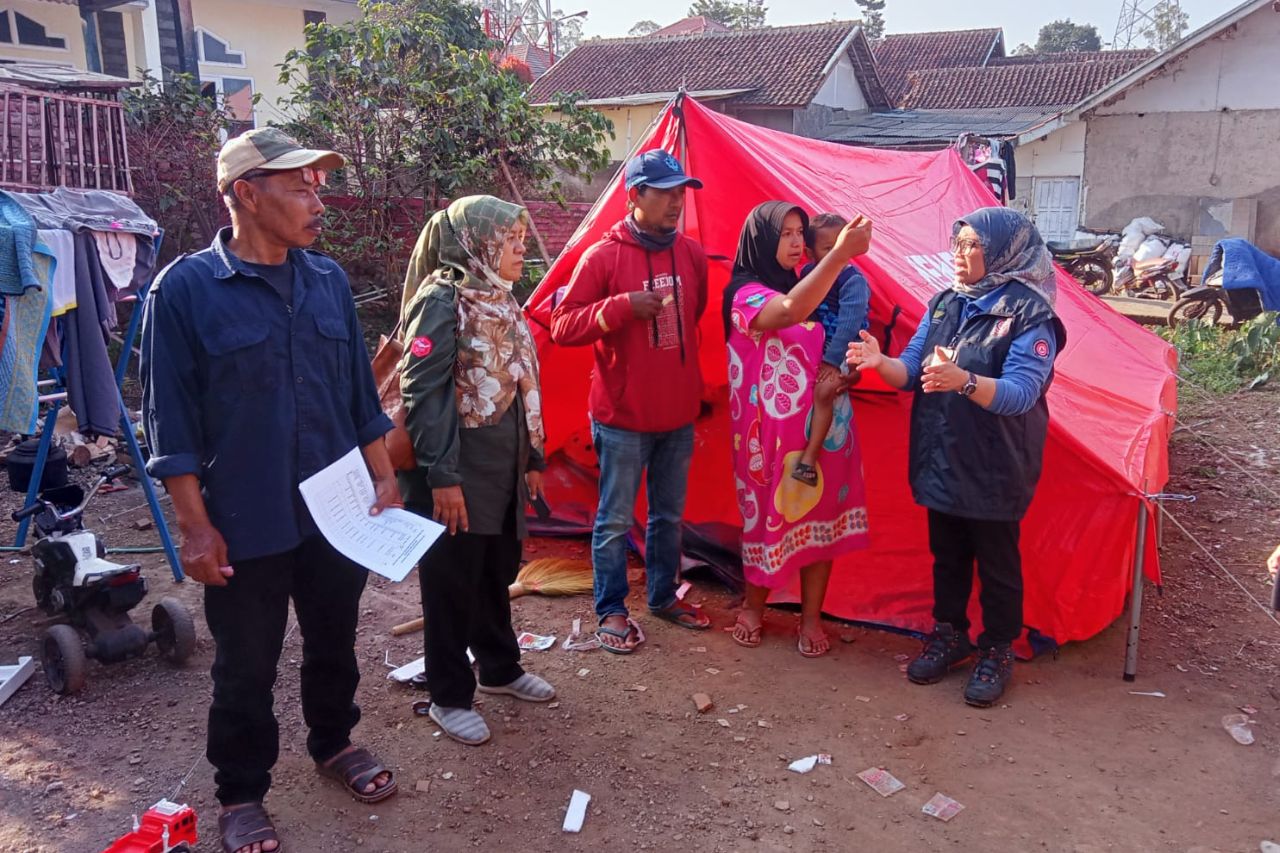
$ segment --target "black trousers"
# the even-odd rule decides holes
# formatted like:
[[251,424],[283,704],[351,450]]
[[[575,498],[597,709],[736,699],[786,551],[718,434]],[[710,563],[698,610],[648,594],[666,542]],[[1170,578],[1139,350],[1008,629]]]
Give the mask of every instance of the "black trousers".
[[978,640],[978,647],[986,649],[1011,643],[1021,635],[1023,621],[1023,588],[1019,545],[1020,523],[1016,521],[986,521],[970,519],[928,510],[930,547],[934,558],[934,618],[936,622],[951,624],[957,631],[967,634],[970,627],[967,611],[973,584],[975,559],[980,583],[980,600],[984,630]]
[[[466,655],[469,647],[475,657],[481,683],[493,686],[509,684],[525,673],[520,664],[520,651],[512,626],[508,587],[517,577],[523,546],[517,535],[513,507],[501,535],[483,535],[460,532],[452,536],[445,532],[419,563],[419,577],[423,607],[427,687],[434,703],[451,708],[471,708],[477,680]],[[409,509],[429,517],[432,508],[415,504]]]
[[293,601],[302,639],[301,698],[303,716],[309,730],[306,748],[315,761],[325,761],[350,745],[349,734],[361,717],[353,698],[360,678],[354,648],[360,601],[368,572],[340,554],[317,535],[290,552],[234,563],[234,574],[225,587],[205,587],[204,607],[207,623],[216,645],[213,669],[213,699],[209,714],[207,756],[216,771],[217,799],[224,805],[261,801],[271,785],[270,771],[278,757],[279,730],[273,710],[273,688],[286,629],[289,599]]

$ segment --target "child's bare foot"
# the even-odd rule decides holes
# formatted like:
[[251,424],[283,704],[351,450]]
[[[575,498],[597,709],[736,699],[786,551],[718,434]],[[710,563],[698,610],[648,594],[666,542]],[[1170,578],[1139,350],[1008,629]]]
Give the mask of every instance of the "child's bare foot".
[[795,479],[811,487],[816,487],[818,483],[818,473],[816,468],[811,464],[801,461],[797,462],[791,476]]

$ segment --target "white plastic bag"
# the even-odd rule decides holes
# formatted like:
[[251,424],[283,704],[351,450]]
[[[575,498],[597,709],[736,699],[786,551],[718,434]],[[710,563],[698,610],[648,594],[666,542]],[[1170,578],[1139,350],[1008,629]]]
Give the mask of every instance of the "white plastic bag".
[[1135,252],[1132,259],[1136,262],[1139,262],[1162,257],[1168,247],[1166,242],[1155,236],[1147,237]]

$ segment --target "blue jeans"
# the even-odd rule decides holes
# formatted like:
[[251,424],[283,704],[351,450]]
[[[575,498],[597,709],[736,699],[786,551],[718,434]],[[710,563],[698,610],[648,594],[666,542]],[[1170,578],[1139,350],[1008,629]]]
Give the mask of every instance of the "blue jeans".
[[596,616],[628,615],[625,599],[629,591],[627,572],[627,536],[634,522],[636,498],[643,472],[647,469],[648,514],[645,549],[648,603],[651,610],[661,610],[675,602],[675,581],[681,558],[681,529],[693,443],[693,424],[670,432],[648,433],[614,428],[592,422],[592,436],[600,467],[599,500],[592,540]]

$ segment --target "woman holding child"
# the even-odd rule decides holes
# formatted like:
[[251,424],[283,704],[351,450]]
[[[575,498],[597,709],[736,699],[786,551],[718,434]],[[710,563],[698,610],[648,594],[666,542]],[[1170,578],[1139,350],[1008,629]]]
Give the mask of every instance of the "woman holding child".
[[[806,658],[827,654],[831,644],[821,625],[821,611],[834,557],[868,546],[865,494],[858,444],[847,394],[836,394],[831,425],[812,464],[812,476],[794,476],[809,444],[812,412],[827,338],[822,325],[809,320],[853,257],[867,252],[871,239],[872,223],[860,216],[840,229],[831,249],[802,280],[795,272],[803,259],[809,218],[800,207],[783,202],[768,202],[753,209],[742,229],[733,275],[724,295],[723,314],[727,339],[736,490],[743,519],[742,557],[747,588],[744,605],[734,627],[733,640],[748,648],[761,643],[764,609],[770,593],[800,576],[802,614],[797,648]],[[837,370],[822,373],[827,383],[845,383]]]

